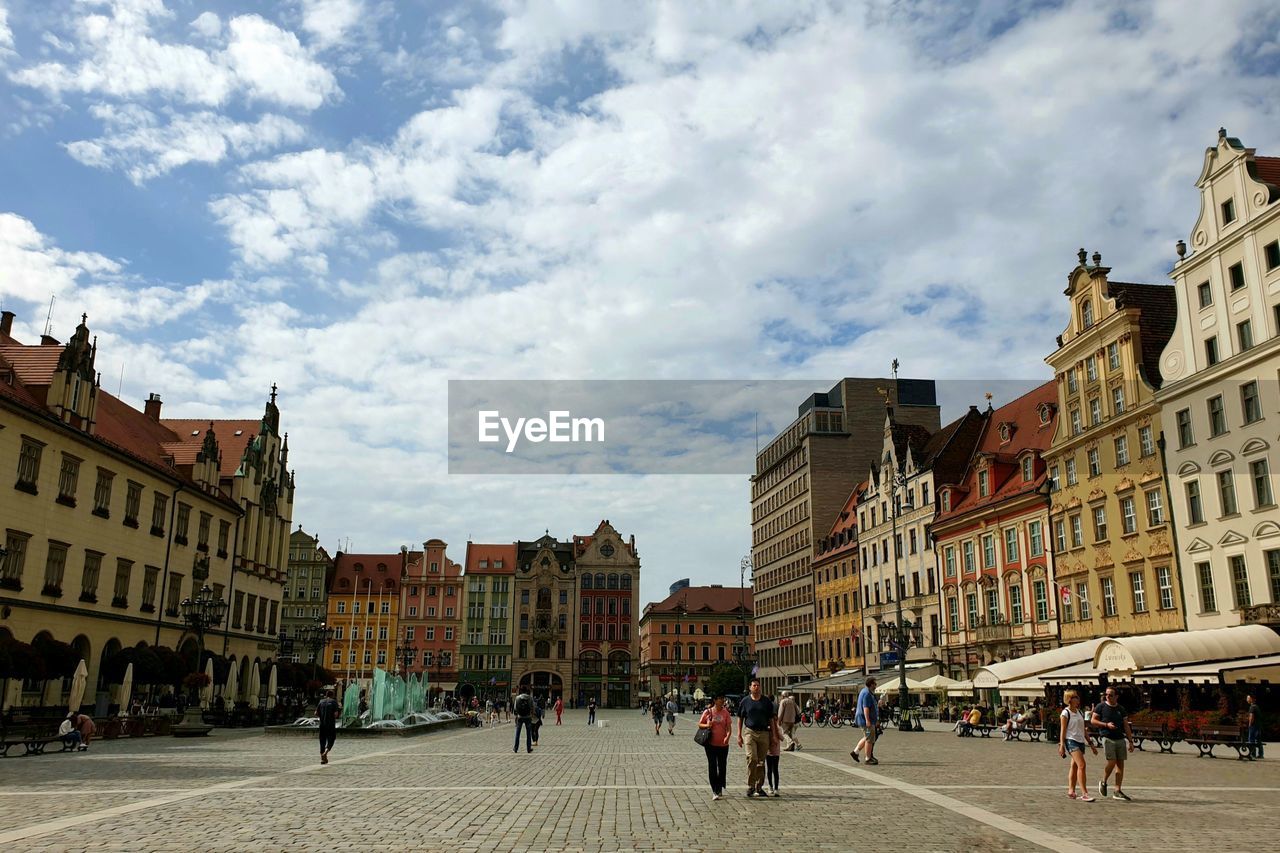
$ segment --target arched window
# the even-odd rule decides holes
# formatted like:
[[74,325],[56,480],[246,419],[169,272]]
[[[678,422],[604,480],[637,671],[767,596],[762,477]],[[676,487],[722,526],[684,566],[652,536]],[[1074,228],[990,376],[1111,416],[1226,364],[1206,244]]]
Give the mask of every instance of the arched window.
[[595,588],[602,590],[606,588],[606,579],[604,573],[597,573],[595,576]]
[[583,575],[581,587],[584,590],[591,590],[593,587],[592,583],[593,577],[590,573]]
[[625,574],[621,576],[621,588],[624,590],[631,590],[632,580],[630,575],[625,575]]
[[1081,319],[1083,328],[1088,329],[1094,324],[1094,318],[1092,305],[1090,300],[1086,299],[1081,304]]
[[629,654],[624,651],[616,651],[610,654],[608,664],[610,676],[624,676],[630,674],[630,666],[631,660]]
[[612,573],[607,576],[607,588],[610,590],[616,590],[619,586],[619,579],[618,574]]

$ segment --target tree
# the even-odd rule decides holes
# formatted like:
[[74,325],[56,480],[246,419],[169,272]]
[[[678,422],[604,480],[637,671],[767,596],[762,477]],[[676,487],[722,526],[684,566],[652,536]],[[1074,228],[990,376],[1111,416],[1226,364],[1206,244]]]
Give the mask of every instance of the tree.
[[744,671],[734,663],[720,663],[712,669],[707,680],[707,692],[709,696],[728,694],[737,695],[742,692],[744,681]]

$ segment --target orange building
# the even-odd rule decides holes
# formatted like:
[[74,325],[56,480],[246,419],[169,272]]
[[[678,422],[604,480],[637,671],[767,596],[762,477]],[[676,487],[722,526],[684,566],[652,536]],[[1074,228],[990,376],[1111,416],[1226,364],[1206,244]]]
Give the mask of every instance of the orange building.
[[683,693],[691,694],[700,686],[705,686],[711,670],[719,664],[754,661],[754,644],[752,628],[753,602],[752,588],[711,585],[678,589],[662,601],[646,605],[639,623],[642,698],[668,693],[677,688]]
[[[426,675],[433,696],[441,691],[451,694],[457,690],[459,655],[461,641],[463,605],[462,566],[448,558],[446,552],[447,544],[438,538],[424,542],[424,552],[407,559],[402,588],[398,638],[403,646],[413,649],[408,671]],[[397,665],[403,669],[403,660]]]
[[328,668],[344,681],[367,681],[372,679],[375,667],[390,671],[396,666],[394,651],[397,643],[401,580],[402,573],[422,559],[422,552],[405,552],[393,554],[347,554],[339,551],[335,559],[334,579],[328,593],[327,625],[334,631],[328,654]]
[[860,665],[862,658],[862,643],[858,627],[861,607],[858,556],[857,501],[867,484],[864,480],[853,490],[837,517],[829,533],[815,544],[814,579],[818,676]]

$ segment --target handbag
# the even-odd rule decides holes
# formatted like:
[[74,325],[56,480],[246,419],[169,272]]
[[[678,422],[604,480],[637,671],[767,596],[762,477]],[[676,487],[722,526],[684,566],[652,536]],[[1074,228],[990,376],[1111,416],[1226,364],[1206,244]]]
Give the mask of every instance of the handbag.
[[712,732],[710,728],[698,728],[695,732],[693,740],[700,746],[706,746],[710,743]]

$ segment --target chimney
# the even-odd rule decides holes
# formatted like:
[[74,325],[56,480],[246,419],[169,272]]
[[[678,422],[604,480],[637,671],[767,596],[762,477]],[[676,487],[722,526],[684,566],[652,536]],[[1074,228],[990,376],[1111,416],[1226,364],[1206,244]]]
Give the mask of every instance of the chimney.
[[16,315],[13,311],[5,310],[0,313],[0,336],[7,337],[11,336],[12,325]]
[[58,339],[48,334],[42,334],[40,346],[59,346],[60,342]]
[[145,403],[144,410],[145,415],[155,421],[159,421],[162,403],[160,395],[156,393],[150,393]]

